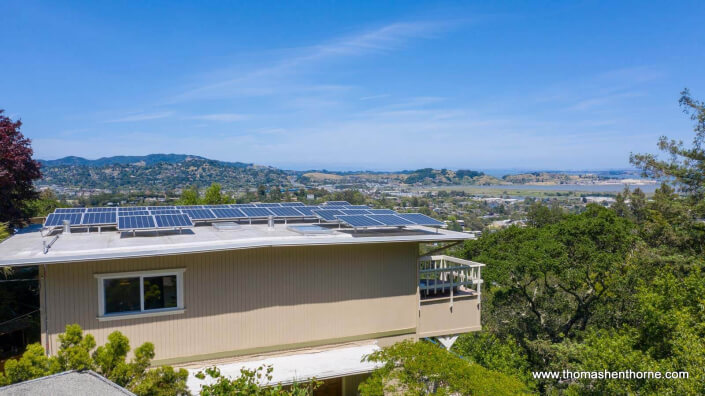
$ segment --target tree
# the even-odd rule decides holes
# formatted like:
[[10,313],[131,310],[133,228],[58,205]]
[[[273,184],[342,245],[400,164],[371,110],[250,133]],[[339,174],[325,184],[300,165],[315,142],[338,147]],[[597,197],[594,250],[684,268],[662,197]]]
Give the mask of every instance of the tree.
[[276,202],[278,202],[282,200],[282,196],[281,189],[277,186],[275,186],[270,188],[269,195],[269,201]]
[[6,223],[0,223],[0,241],[1,241],[10,236],[10,232],[9,231]]
[[41,178],[40,164],[32,159],[33,151],[30,145],[31,141],[23,136],[20,130],[22,124],[20,120],[14,121],[3,115],[4,111],[0,109],[0,222],[9,222],[13,224],[22,223],[26,218],[23,209],[25,201],[37,197],[33,185],[33,181]]
[[660,138],[658,144],[659,149],[669,155],[669,160],[661,160],[653,154],[631,154],[630,162],[642,170],[644,175],[655,178],[669,178],[685,193],[692,198],[692,202],[697,203],[696,209],[701,213],[705,210],[705,204],[703,200],[705,196],[705,103],[692,98],[689,89],[681,91],[681,97],[679,102],[684,113],[688,114],[695,123],[694,128],[695,135],[692,142],[692,147],[686,147],[682,141],[669,140],[665,135]]
[[586,211],[578,215],[569,215],[557,223],[538,228],[523,228],[513,227],[485,236],[479,240],[467,242],[464,254],[466,258],[488,264],[482,276],[488,286],[486,296],[490,303],[485,305],[484,314],[489,316],[493,326],[500,326],[519,340],[547,340],[558,343],[565,338],[574,336],[576,331],[585,329],[599,306],[611,295],[611,286],[620,277],[622,269],[627,263],[628,254],[634,247],[633,227],[630,222],[617,216],[613,211],[597,205],[588,205]]
[[416,342],[403,341],[374,352],[365,359],[384,365],[372,373],[370,377],[361,384],[358,389],[361,395],[366,396],[393,394],[416,395],[451,395],[455,394],[470,395],[520,395],[530,393],[525,385],[516,379],[469,362],[439,346],[423,341]]
[[66,325],[65,333],[59,335],[60,346],[56,358],[51,361],[52,371],[57,372],[61,372],[69,370],[92,370],[95,365],[90,352],[96,345],[95,339],[92,335],[88,334],[84,336],[81,327],[76,324]]
[[19,360],[9,359],[5,364],[4,374],[0,372],[0,386],[28,380],[70,370],[94,370],[110,380],[140,396],[156,396],[185,395],[189,394],[186,384],[188,373],[185,369],[174,370],[171,366],[166,366],[150,369],[151,362],[154,357],[154,344],[146,343],[136,349],[132,360],[127,363],[126,358],[130,350],[129,340],[118,331],[109,334],[107,343],[91,352],[96,346],[94,337],[88,333],[84,335],[80,325],[67,325],[65,333],[59,335],[60,346],[56,356],[47,357],[41,345],[37,343],[29,345]]
[[189,188],[183,190],[180,198],[178,201],[178,205],[196,205],[200,203],[200,199],[198,187],[194,185]]
[[530,371],[530,364],[523,350],[513,336],[507,335],[504,340],[492,333],[487,331],[481,331],[461,335],[451,349],[470,361],[478,364],[487,369],[505,374],[505,375],[518,378],[530,388],[535,388],[535,384]]
[[25,214],[30,217],[44,217],[53,212],[57,208],[69,206],[64,203],[60,202],[52,190],[47,189],[40,192],[37,198],[26,201],[25,206]]
[[211,186],[206,189],[204,196],[203,203],[210,205],[225,204],[230,203],[231,200],[230,197],[222,193],[221,185],[217,183],[213,183]]
[[347,189],[343,191],[333,194],[332,200],[339,201],[346,201],[352,204],[356,205],[360,205],[365,204],[365,196],[358,190]]
[[539,202],[532,203],[527,213],[527,224],[534,227],[541,227],[558,222],[564,217],[564,213],[555,200],[549,207]]
[[308,396],[313,395],[313,391],[321,385],[315,378],[303,383],[295,383],[286,388],[279,384],[271,386],[267,385],[263,385],[263,382],[270,383],[272,379],[272,375],[273,367],[263,365],[251,370],[241,367],[240,374],[237,378],[233,379],[223,376],[217,367],[207,368],[202,372],[198,372],[195,376],[202,380],[208,377],[214,381],[201,387],[200,394],[204,396],[220,396],[239,395],[262,396]]

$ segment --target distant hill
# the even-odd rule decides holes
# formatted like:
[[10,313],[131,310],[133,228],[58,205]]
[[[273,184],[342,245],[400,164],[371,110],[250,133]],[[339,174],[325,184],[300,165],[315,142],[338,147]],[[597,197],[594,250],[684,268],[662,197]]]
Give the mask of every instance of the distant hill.
[[598,175],[593,173],[572,174],[553,172],[532,172],[530,173],[523,173],[503,176],[502,180],[515,184],[527,184],[536,185],[549,184],[547,185],[562,184],[592,183],[609,179],[607,177]]
[[311,171],[303,172],[299,180],[303,184],[315,183],[323,184],[327,183],[350,184],[373,182],[386,184],[390,183],[395,184],[434,185],[479,185],[502,184],[502,181],[492,176],[487,175],[482,172],[470,170],[459,170],[455,171],[446,169],[439,169],[426,168],[415,170],[407,170],[396,172],[345,172]]
[[89,160],[78,157],[70,157],[49,161],[41,161],[43,177],[37,185],[54,185],[73,188],[121,190],[154,190],[161,191],[187,187],[194,184],[203,187],[215,182],[220,183],[225,188],[229,189],[262,185],[274,185],[284,187],[292,185],[289,179],[294,173],[276,168],[236,162],[223,162],[190,155],[174,154],[154,154],[145,156],[126,156],[103,158],[96,160]]
[[[199,160],[211,161],[203,157],[183,154],[150,154],[143,156],[121,156],[105,157],[93,160],[86,159],[81,157],[70,156],[54,160],[38,160],[44,167],[67,166],[82,166],[97,167],[109,165],[118,165],[135,164],[152,165],[160,163],[168,163],[172,164],[186,161]],[[223,162],[223,164],[228,164],[232,166],[242,167],[246,167],[253,164],[249,164],[238,162]]]
[[569,184],[595,183],[622,175],[624,171],[586,173],[545,171],[521,173],[504,176],[500,179],[480,171],[424,168],[415,170],[405,170],[394,172],[368,171],[350,171],[342,172],[323,170],[300,171],[284,170],[272,167],[255,165],[250,163],[217,161],[194,155],[180,154],[152,154],[143,156],[120,156],[101,158],[93,160],[73,156],[54,160],[41,160],[43,179],[37,185],[53,185],[72,188],[120,190],[144,190],[161,191],[187,187],[194,184],[203,187],[215,182],[220,183],[225,189],[255,188],[259,185],[287,187],[314,186],[333,184],[350,188],[358,188],[367,184],[433,186],[452,185]]

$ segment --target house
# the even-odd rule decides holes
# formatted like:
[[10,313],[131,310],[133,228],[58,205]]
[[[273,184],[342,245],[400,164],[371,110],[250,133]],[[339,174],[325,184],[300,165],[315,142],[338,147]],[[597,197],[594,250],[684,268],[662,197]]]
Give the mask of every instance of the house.
[[39,395],[64,396],[93,396],[97,395],[106,396],[135,396],[133,393],[108,380],[100,375],[90,370],[80,371],[74,371],[72,370],[27,381],[3,387],[0,387],[0,396],[16,396]]
[[[441,222],[422,215],[395,214],[391,210],[335,209],[333,203],[319,207],[297,207],[295,217],[291,211],[263,204],[238,209],[238,205],[171,209],[104,209],[108,216],[89,215],[91,208],[77,214],[49,216],[42,231],[16,234],[0,244],[0,266],[39,266],[42,342],[49,354],[57,353],[58,337],[67,324],[77,323],[94,336],[99,346],[107,341],[107,335],[117,329],[128,337],[134,347],[148,341],[155,344],[155,363],[189,368],[193,374],[203,367],[218,366],[226,374],[238,375],[240,368],[265,363],[274,364],[273,382],[289,383],[313,377],[327,381],[320,394],[354,394],[357,385],[375,366],[361,359],[381,347],[405,339],[437,338],[448,348],[459,334],[480,330],[481,264],[442,255],[443,247],[472,238],[469,234],[440,229]],[[152,228],[131,224],[126,216],[151,220]],[[171,222],[185,217],[187,223],[159,228],[163,215]],[[433,254],[419,257],[420,245],[436,244]],[[117,224],[92,225],[96,217],[105,217]],[[188,381],[195,394],[201,385],[193,377]],[[368,214],[330,216],[338,210]]]

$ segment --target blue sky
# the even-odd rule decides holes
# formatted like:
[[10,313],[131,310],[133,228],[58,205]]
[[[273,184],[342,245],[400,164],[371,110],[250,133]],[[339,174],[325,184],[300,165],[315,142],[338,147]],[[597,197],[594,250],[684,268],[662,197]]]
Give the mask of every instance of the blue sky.
[[691,140],[691,123],[678,107],[679,91],[688,86],[696,97],[705,98],[705,2],[523,2],[333,2],[311,1],[263,2],[61,2],[5,1],[0,16],[0,40],[4,55],[0,67],[0,108],[24,122],[23,133],[32,140],[36,158],[50,159],[73,155],[91,158],[168,152],[194,154],[221,160],[250,162],[293,169],[325,168],[391,170],[430,167],[485,169],[599,169],[628,167],[629,152],[654,152],[659,135]]

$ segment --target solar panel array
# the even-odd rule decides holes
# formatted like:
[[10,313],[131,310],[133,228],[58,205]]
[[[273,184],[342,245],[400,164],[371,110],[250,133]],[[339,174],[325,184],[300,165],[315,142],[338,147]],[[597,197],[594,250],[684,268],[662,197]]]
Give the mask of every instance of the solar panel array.
[[428,216],[418,213],[398,213],[389,209],[373,209],[365,205],[352,205],[345,201],[332,201],[319,205],[306,205],[300,202],[236,204],[167,206],[72,208],[59,208],[47,217],[44,227],[62,226],[65,220],[72,226],[116,226],[118,230],[173,229],[193,226],[195,222],[211,221],[267,219],[271,216],[277,219],[317,219],[321,221],[345,224],[355,228],[362,227],[398,227],[417,225],[440,227],[443,223]]

